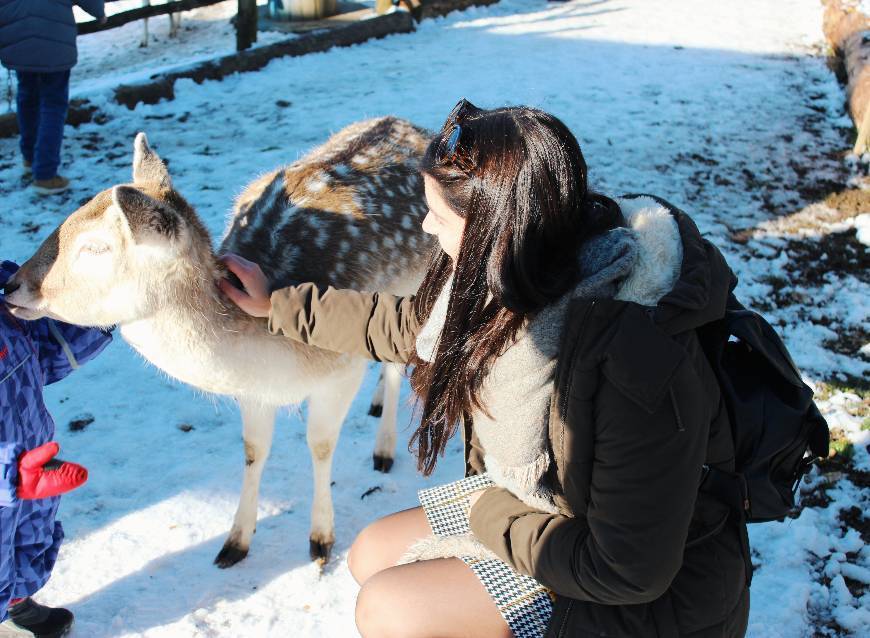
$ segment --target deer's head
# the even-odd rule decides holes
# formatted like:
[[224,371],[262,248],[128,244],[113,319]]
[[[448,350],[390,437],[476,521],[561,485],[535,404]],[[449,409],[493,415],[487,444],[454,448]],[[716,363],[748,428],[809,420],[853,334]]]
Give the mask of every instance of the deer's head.
[[206,234],[189,205],[174,190],[165,164],[149,146],[145,133],[139,133],[134,142],[133,183],[114,187],[100,193],[66,219],[43,243],[6,284],[7,301],[13,314],[24,319],[34,319],[47,316],[82,325],[107,326],[145,318],[158,307],[166,293],[167,285],[189,253],[196,236]]

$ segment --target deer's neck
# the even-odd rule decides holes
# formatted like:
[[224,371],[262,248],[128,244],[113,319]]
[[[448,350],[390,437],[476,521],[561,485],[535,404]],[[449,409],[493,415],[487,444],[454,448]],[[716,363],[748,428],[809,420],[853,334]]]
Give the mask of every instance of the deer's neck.
[[265,320],[249,317],[221,295],[214,283],[220,274],[216,267],[208,268],[199,267],[183,272],[167,281],[160,295],[165,301],[149,316],[120,326],[122,335],[142,356],[171,376],[205,391],[239,397],[259,394],[257,380],[282,364],[292,366],[300,350],[288,341],[269,335]]

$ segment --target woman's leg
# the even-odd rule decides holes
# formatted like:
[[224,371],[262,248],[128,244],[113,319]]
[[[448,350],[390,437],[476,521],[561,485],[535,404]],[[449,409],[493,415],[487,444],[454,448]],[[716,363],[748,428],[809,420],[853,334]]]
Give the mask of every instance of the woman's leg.
[[366,527],[356,538],[349,552],[348,559],[348,566],[355,580],[361,585],[377,572],[395,566],[398,560],[413,543],[432,534],[431,528],[421,507],[417,507],[383,517]]
[[429,560],[385,569],[370,577],[363,586],[358,596],[356,608],[356,624],[363,638],[511,638],[512,634],[491,597],[475,574],[459,558]]

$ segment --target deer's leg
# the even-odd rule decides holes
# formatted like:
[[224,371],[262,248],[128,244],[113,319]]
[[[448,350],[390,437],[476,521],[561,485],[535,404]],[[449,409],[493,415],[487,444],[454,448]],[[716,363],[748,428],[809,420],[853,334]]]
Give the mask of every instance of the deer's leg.
[[181,16],[180,11],[175,13],[170,13],[169,16],[170,22],[170,26],[169,37],[173,38],[176,37],[180,26]]
[[[145,18],[142,20],[143,24],[143,37],[140,43],[140,47],[148,47],[148,39],[149,35],[148,30],[148,18]],[[142,0],[141,5],[143,7],[150,6],[150,0]]]
[[331,468],[333,455],[343,422],[364,375],[366,365],[359,361],[343,372],[323,380],[318,390],[309,397],[307,432],[307,440],[312,459],[314,491],[311,511],[310,552],[311,560],[317,561],[322,565],[327,562],[334,542],[334,513],[331,494]]
[[393,464],[395,451],[399,394],[402,378],[403,364],[383,364],[381,375],[383,383],[383,408],[381,420],[379,425],[373,457],[374,469],[385,473],[389,472]]
[[227,568],[237,563],[246,557],[256,525],[259,487],[262,473],[271,446],[276,408],[272,406],[265,406],[252,402],[241,401],[240,405],[243,423],[243,431],[245,458],[245,468],[239,505],[228,538],[214,561],[220,568]]
[[383,364],[380,369],[378,381],[371,402],[368,413],[368,415],[378,418],[382,416],[383,412],[384,398],[384,369],[389,364]]

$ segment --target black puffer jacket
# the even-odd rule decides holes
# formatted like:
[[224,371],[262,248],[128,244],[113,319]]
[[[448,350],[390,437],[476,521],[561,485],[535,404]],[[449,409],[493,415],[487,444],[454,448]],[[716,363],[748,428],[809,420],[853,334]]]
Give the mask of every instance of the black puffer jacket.
[[[570,307],[557,365],[549,428],[558,514],[533,509],[502,488],[489,488],[471,509],[471,529],[482,542],[520,572],[530,575],[555,592],[555,611],[547,636],[694,637],[734,638],[745,634],[749,602],[745,526],[732,518],[727,507],[698,491],[704,463],[732,472],[735,460],[730,428],[717,382],[701,348],[695,329],[722,316],[735,279],[719,251],[702,237],[690,217],[665,202],[656,200],[671,211],[679,227],[684,253],[678,283],[653,309],[618,300],[575,300]],[[407,362],[420,327],[413,310],[413,299],[330,288],[322,293],[310,283],[273,292],[270,328],[294,339],[330,350],[366,355],[381,361]],[[467,473],[484,472],[481,449],[471,427],[465,427]]]
[[704,463],[733,472],[734,454],[729,424],[716,380],[699,343],[695,328],[721,317],[735,279],[719,251],[702,237],[689,217],[661,200],[676,218],[682,238],[683,260],[679,281],[654,310],[615,300],[576,300],[570,310],[556,374],[556,390],[550,416],[550,440],[557,473],[554,483],[562,487],[559,516],[533,510],[503,489],[493,489],[481,497],[471,512],[472,532],[518,571],[531,575],[557,593],[554,616],[547,636],[732,637],[745,634],[749,602],[745,555],[745,527],[733,519],[725,505],[697,491]]

